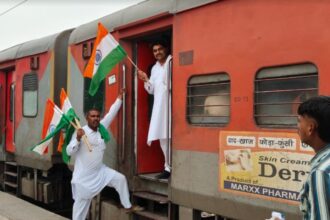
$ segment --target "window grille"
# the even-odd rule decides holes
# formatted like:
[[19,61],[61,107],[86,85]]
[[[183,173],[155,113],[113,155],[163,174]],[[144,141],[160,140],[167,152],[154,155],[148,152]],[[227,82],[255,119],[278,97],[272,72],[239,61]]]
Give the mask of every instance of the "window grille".
[[30,74],[25,74],[23,78],[23,116],[28,117],[36,117],[37,113],[38,103],[38,77],[36,73],[28,73]]
[[261,126],[284,127],[295,127],[297,123],[297,109],[300,103],[318,94],[318,73],[317,68],[314,64],[308,63],[284,66],[263,68],[256,74],[255,85],[255,90],[254,117],[257,124]]
[[199,125],[209,125],[220,126],[225,125],[229,123],[230,111],[230,82],[228,74],[224,73],[217,74],[192,76],[188,82],[187,90],[188,88],[187,97],[187,119],[189,123]]

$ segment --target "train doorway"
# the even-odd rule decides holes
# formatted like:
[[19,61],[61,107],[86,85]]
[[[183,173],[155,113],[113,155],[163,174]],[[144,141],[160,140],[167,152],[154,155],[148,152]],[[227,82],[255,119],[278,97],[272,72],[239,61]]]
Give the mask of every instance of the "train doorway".
[[[136,126],[135,130],[136,136],[136,150],[137,174],[145,174],[158,173],[164,171],[164,156],[162,150],[161,150],[159,141],[153,141],[150,147],[149,145],[148,147],[147,140],[153,105],[153,95],[149,95],[144,88],[144,82],[136,77],[135,89],[136,99],[135,111],[136,117]],[[141,70],[147,73],[150,79],[151,68],[156,62],[151,47],[153,42],[160,40],[164,41],[167,43],[170,55],[171,47],[171,30],[159,33],[141,38],[135,41],[134,53],[136,57],[137,65]],[[171,69],[168,71],[170,76],[172,72]],[[168,122],[169,132],[171,124]]]

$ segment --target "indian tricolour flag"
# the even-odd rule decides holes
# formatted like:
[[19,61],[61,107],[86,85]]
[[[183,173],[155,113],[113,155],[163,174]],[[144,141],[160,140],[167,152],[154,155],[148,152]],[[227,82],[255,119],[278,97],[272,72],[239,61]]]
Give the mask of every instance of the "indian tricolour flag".
[[92,80],[89,89],[89,94],[94,96],[98,89],[101,82],[112,69],[115,65],[119,63],[127,54],[124,50],[107,30],[101,23],[98,23],[98,31],[91,57],[86,68],[84,72],[84,77],[92,78]]
[[[64,114],[66,114],[70,111],[73,111],[73,109],[70,101],[64,89],[62,87],[60,95],[60,103],[61,109]],[[57,148],[59,152],[62,152],[62,148],[64,143],[64,135],[62,131],[61,130],[59,141],[58,148]]]
[[[62,158],[64,162],[68,163],[71,157],[67,154],[66,149],[67,145],[69,144],[73,134],[75,130],[75,129],[70,123],[66,129],[65,134],[65,139],[62,130],[60,133],[60,137],[59,141],[58,148],[57,148],[59,152],[62,152]],[[72,121],[76,118],[78,118],[75,112],[67,95],[64,89],[62,87],[60,95],[60,103],[62,112],[63,112],[70,121]]]
[[59,108],[49,99],[48,99],[46,103],[45,113],[44,117],[44,121],[43,125],[42,134],[41,138],[43,139],[40,143],[33,147],[32,148],[31,150],[38,153],[42,155],[47,153],[48,151],[48,146],[52,141],[54,136],[64,127],[68,125],[68,121],[63,119],[63,114]]

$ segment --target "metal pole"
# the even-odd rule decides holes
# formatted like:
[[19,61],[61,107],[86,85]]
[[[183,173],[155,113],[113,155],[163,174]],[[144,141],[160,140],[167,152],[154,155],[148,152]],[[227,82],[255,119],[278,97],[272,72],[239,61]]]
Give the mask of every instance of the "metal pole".
[[34,169],[34,199],[37,200],[38,200],[37,195],[38,197],[37,188],[37,169]]
[[[124,95],[123,98],[123,102],[122,125],[122,143],[120,155],[120,161],[123,163],[125,160],[125,141],[126,119],[126,95]],[[123,74],[122,72],[122,88],[126,88],[126,67],[124,64],[122,67]]]
[[[138,162],[137,155],[137,135],[137,113],[138,89],[138,83],[137,72],[137,68],[135,68],[134,71],[134,145],[135,163],[135,171],[137,171],[137,160]],[[135,47],[134,49],[136,53],[136,56],[134,57],[137,57],[137,43],[135,43],[134,47]]]
[[171,110],[172,84],[172,58],[169,62],[168,68],[167,73],[168,71],[167,82],[167,104],[166,113],[167,117],[166,128],[167,148],[166,154],[167,154],[168,161],[170,168],[171,166],[171,149],[170,141],[171,139],[169,135],[170,135],[171,131],[171,117],[170,112],[171,114]]

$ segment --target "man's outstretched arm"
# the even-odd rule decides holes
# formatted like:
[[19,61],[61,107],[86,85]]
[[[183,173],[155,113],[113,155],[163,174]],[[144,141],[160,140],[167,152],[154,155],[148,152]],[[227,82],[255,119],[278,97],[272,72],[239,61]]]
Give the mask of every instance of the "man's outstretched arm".
[[106,128],[108,128],[113,120],[116,116],[121,107],[122,103],[122,99],[124,94],[125,94],[125,89],[121,89],[121,90],[115,102],[113,103],[108,112],[105,116],[101,121],[100,123]]

